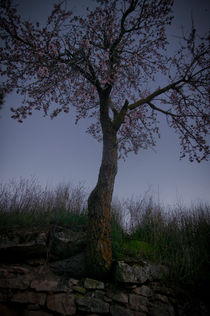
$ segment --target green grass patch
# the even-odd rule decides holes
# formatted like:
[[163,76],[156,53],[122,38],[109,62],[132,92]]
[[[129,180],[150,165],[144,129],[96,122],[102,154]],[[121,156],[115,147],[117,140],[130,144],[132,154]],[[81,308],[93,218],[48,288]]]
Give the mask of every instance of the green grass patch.
[[137,240],[125,240],[122,245],[122,251],[126,257],[127,256],[136,259],[143,259],[154,260],[154,248],[148,243],[143,241]]

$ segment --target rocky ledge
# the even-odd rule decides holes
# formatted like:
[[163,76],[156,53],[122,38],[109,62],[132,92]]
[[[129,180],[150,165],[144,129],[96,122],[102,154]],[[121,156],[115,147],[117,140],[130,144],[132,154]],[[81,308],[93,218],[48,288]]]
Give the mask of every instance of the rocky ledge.
[[0,235],[0,316],[25,316],[74,315],[78,316],[83,315],[96,316],[104,315],[121,316],[205,316],[209,315],[207,307],[198,297],[193,297],[186,291],[169,287],[163,281],[169,272],[167,267],[144,261],[134,262],[119,261],[115,263],[112,280],[107,282],[90,278],[81,267],[76,268],[80,263],[84,264],[85,238],[84,233],[77,233],[58,227],[53,229],[22,231],[9,231]]

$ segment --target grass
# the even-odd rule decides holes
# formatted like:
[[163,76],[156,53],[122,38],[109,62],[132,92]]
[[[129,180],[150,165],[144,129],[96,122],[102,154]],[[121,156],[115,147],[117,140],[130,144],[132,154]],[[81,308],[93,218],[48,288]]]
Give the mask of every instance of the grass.
[[[207,205],[201,205],[193,206],[190,210],[179,205],[167,212],[162,208],[154,203],[151,198],[146,201],[137,203],[132,201],[129,202],[128,209],[130,209],[131,224],[131,229],[129,237],[132,241],[140,241],[150,245],[149,252],[150,258],[156,262],[167,265],[170,269],[170,280],[174,282],[185,284],[189,286],[201,286],[206,284],[210,285],[210,249],[209,245],[210,239],[210,207]],[[142,208],[134,208],[139,204]],[[134,243],[134,247],[138,247],[138,243]]]
[[59,185],[53,190],[46,187],[43,189],[36,178],[33,177],[27,180],[20,178],[19,181],[13,179],[7,183],[3,184],[0,184],[0,214],[1,218],[0,225],[0,231],[8,228],[9,227],[17,227],[44,226],[53,224],[78,229],[79,226],[87,226],[88,222],[87,215],[86,198],[86,194],[83,186],[72,187],[70,184],[63,185]]
[[[122,203],[116,199],[112,205],[112,244],[113,258],[118,260],[129,259],[137,260],[144,259],[167,265],[170,269],[170,281],[196,287],[205,287],[210,285],[210,249],[209,245],[210,237],[210,207],[207,205],[198,205],[188,209],[178,205],[172,209],[168,210],[155,203],[152,198],[145,198],[137,200],[130,200]],[[25,227],[54,225],[64,226],[76,230],[81,230],[86,231],[88,223],[87,208],[87,196],[82,186],[74,187],[67,185],[60,185],[53,190],[46,187],[43,189],[35,178],[27,180],[21,179],[18,181],[13,180],[6,184],[0,185],[0,231],[8,229],[12,227]],[[124,220],[129,218],[126,223]]]
[[122,242],[122,248],[125,255],[131,258],[141,259],[142,258],[153,261],[154,257],[154,250],[152,246],[148,243],[147,242],[133,239],[129,239]]

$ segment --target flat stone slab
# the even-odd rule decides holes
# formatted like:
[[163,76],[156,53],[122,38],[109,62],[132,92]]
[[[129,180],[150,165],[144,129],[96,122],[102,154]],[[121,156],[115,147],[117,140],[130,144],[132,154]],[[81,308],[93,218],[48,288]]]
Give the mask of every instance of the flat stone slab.
[[123,261],[118,261],[116,266],[116,270],[115,277],[117,281],[125,283],[131,283],[142,284],[148,281],[152,281],[159,280],[168,275],[169,271],[167,267],[162,265],[156,264],[151,263],[143,261],[139,263],[131,264],[127,263]]

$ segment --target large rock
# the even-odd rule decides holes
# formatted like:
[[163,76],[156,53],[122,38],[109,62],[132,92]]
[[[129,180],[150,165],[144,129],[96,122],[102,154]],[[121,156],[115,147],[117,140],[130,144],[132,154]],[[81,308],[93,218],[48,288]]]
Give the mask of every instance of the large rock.
[[109,304],[100,299],[98,299],[93,297],[89,297],[85,296],[87,297],[78,297],[76,298],[76,302],[78,306],[79,311],[97,313],[108,313],[109,311]]
[[7,232],[1,233],[0,238],[0,262],[10,262],[15,263],[20,262],[24,262],[29,259],[44,257],[46,258],[47,250],[47,244],[48,230],[42,230],[34,228],[30,230],[22,229],[14,230],[14,229]]
[[38,304],[43,306],[45,304],[46,298],[46,294],[42,293],[37,293],[30,291],[25,292],[21,291],[17,291],[13,296],[12,295],[11,302],[15,303],[30,304]]
[[28,288],[30,284],[30,281],[24,278],[20,277],[15,277],[17,278],[7,279],[0,279],[0,288],[17,289],[24,290]]
[[144,261],[142,261],[138,263],[130,264],[132,263],[127,263],[123,261],[118,261],[116,267],[115,277],[117,281],[127,283],[131,283],[142,284],[148,281],[152,281],[159,280],[168,275],[169,271],[168,268],[162,265],[155,264]]
[[152,290],[149,286],[143,285],[139,287],[137,287],[132,291],[136,294],[147,297],[151,297],[153,295],[153,291]]
[[86,252],[82,252],[68,259],[62,260],[57,261],[50,264],[50,266],[53,272],[57,274],[62,276],[66,276],[75,278],[79,278],[87,276],[86,256]]
[[128,294],[121,292],[117,292],[119,293],[114,293],[112,297],[113,301],[114,301],[125,304],[128,303]]
[[66,294],[60,293],[62,294],[48,295],[47,300],[47,305],[48,309],[59,313],[63,315],[76,315],[75,296],[71,294]]
[[134,294],[129,294],[129,303],[132,310],[140,311],[141,312],[148,313],[148,309],[147,307],[148,303],[148,299],[145,297]]
[[111,306],[110,311],[111,316],[147,316],[146,314],[142,312],[136,311],[131,310],[120,305],[115,304]]
[[165,304],[160,302],[154,302],[154,303],[150,305],[149,310],[149,315],[154,316],[175,316],[175,312],[173,306],[169,304]]
[[64,227],[56,227],[52,229],[51,230],[49,236],[50,241],[49,245],[50,251],[50,259],[55,261],[58,260],[66,259],[77,254],[77,253],[81,253],[86,247],[86,233],[82,232],[76,232],[72,230],[63,228]]
[[33,280],[31,283],[31,288],[36,290],[38,292],[44,292],[55,291],[58,286],[58,281],[52,280]]
[[45,263],[42,261],[48,259],[51,261],[55,261],[69,258],[70,257],[82,252],[86,246],[86,232],[77,232],[63,227],[53,226],[54,227],[28,229],[24,228],[14,229],[0,233],[0,263],[17,263],[26,262],[33,265],[39,265]]

